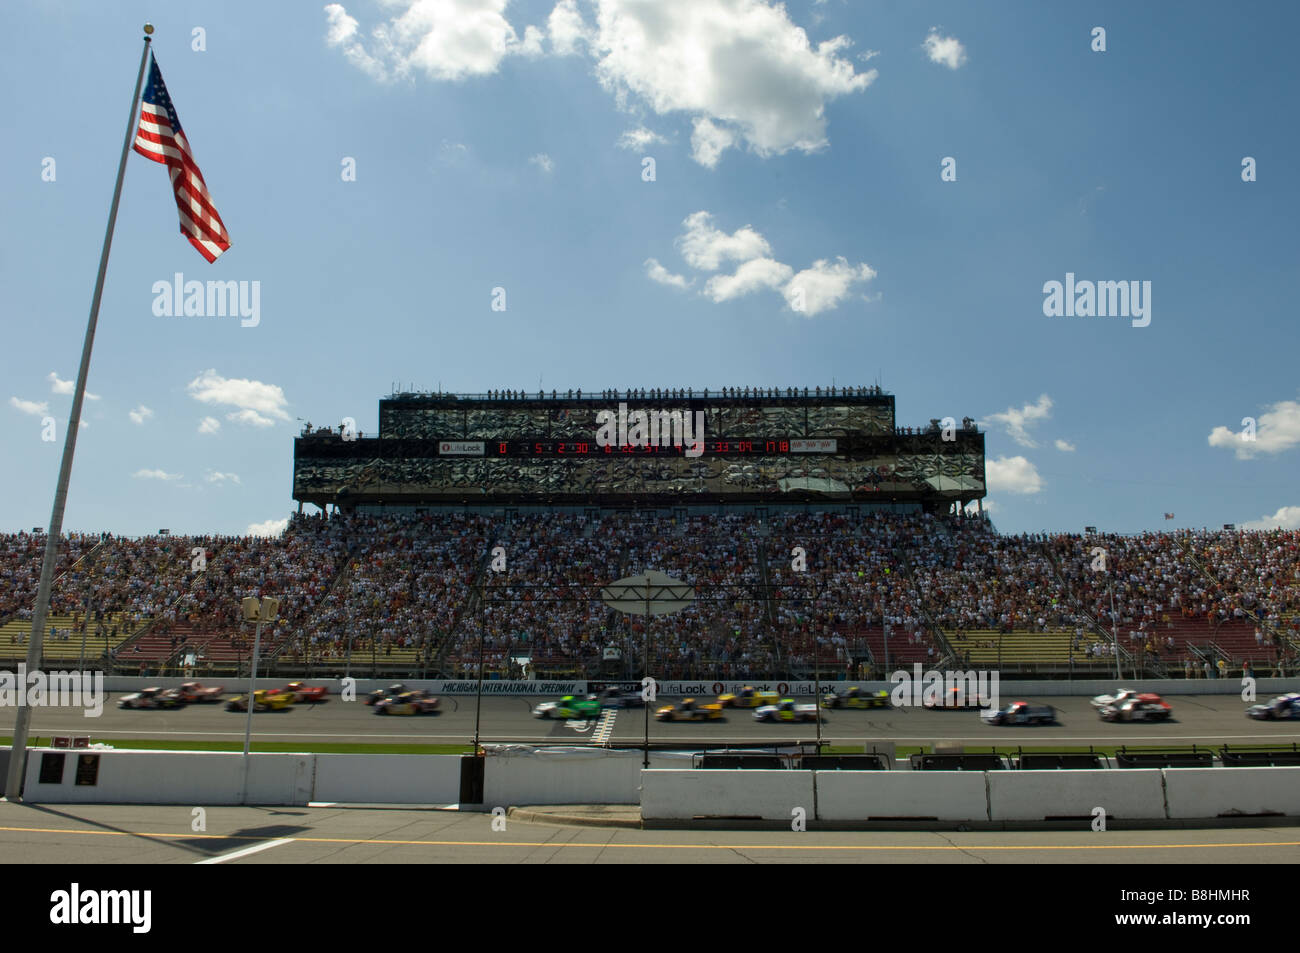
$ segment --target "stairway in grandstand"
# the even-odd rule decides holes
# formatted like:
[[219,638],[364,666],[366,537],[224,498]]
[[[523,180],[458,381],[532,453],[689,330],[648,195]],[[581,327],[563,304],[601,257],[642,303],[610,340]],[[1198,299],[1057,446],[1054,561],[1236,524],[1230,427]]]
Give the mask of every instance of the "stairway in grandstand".
[[[1100,621],[1084,608],[1083,599],[1080,593],[1074,590],[1063,572],[1055,555],[1046,545],[1039,543],[1039,551],[1046,559],[1061,590],[1064,594],[1073,613],[1084,618],[1087,623],[1084,627],[1084,643],[1098,641],[1107,646],[1118,646],[1121,670],[1136,672],[1137,663],[1131,650],[1115,637],[1115,633],[1108,631]],[[1169,665],[1175,657],[1161,652],[1161,658],[1143,659],[1145,668],[1154,676],[1167,678]],[[1079,652],[1073,653],[1073,661],[1086,664],[1107,661],[1115,656],[1090,657],[1086,655],[1086,649],[1081,644]]]
[[449,656],[458,643],[457,636],[463,621],[470,618],[477,618],[480,614],[484,598],[484,590],[493,557],[492,550],[499,542],[490,534],[470,585],[467,599],[456,609],[451,623],[439,644],[433,647],[431,651],[433,660],[431,667],[435,675],[446,677],[450,665]]
[[309,666],[312,660],[303,658],[304,649],[310,654],[309,634],[312,630],[312,620],[328,602],[331,595],[352,576],[354,562],[361,545],[359,541],[352,543],[335,565],[329,586],[313,604],[309,613],[289,626],[289,630],[270,649],[264,656],[268,672],[287,652],[296,664]]
[[[195,572],[186,589],[163,610],[144,622],[136,631],[118,645],[115,650],[115,662],[120,665],[143,663],[156,667],[168,662],[178,655],[183,647],[196,650],[210,662],[218,659],[208,651],[208,645],[217,637],[213,632],[200,633],[188,622],[180,617],[194,590],[203,579],[205,570]],[[207,558],[212,562],[220,556],[221,548],[214,542]],[[155,575],[162,575],[167,561],[165,557],[158,566],[151,567]],[[170,611],[177,615],[177,619],[164,627],[163,622]]]

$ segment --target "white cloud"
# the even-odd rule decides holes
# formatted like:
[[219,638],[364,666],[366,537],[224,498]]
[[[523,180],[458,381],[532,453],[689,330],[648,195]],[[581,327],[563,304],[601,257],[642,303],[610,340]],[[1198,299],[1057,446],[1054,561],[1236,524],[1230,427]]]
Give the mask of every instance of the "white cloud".
[[942,64],[952,70],[956,70],[967,61],[964,47],[956,37],[941,37],[936,30],[932,29],[923,44],[925,50],[931,62]]
[[231,473],[225,473],[218,471],[210,471],[207,477],[207,482],[212,483],[222,483],[228,480],[236,484],[241,484],[240,478],[237,474]]
[[167,481],[175,480],[180,478],[183,474],[171,474],[159,469],[142,469],[135,472],[133,476],[137,478]]
[[1241,431],[1235,431],[1223,426],[1214,427],[1207,440],[1211,446],[1235,448],[1237,459],[1251,459],[1259,454],[1274,454],[1288,450],[1300,443],[1300,403],[1293,401],[1282,401],[1276,403],[1256,421],[1255,440],[1244,439]]
[[548,19],[547,27],[551,42],[552,49],[557,55],[566,56],[579,52],[579,45],[591,43],[591,30],[584,21],[578,8],[576,0],[560,0],[553,9]]
[[876,79],[877,71],[856,72],[853,60],[841,54],[852,42],[843,35],[812,45],[805,30],[791,21],[784,4],[760,0],[689,0],[673,3],[638,0],[594,0],[596,23],[587,25],[575,0],[559,0],[547,19],[546,30],[527,26],[522,42],[504,14],[509,0],[384,0],[394,13],[364,36],[359,22],[339,2],[326,5],[326,42],[369,76],[385,82],[421,74],[440,81],[493,74],[509,55],[540,56],[544,37],[549,39],[551,52],[558,57],[582,53],[594,59],[596,76],[623,109],[635,98],[660,116],[678,112],[694,122],[693,155],[702,164],[713,167],[724,150],[742,142],[761,157],[793,151],[814,152],[827,146],[825,105],[834,98],[864,89]]
[[154,416],[154,411],[142,404],[128,412],[129,419],[134,423],[141,426],[145,420]]
[[[47,377],[52,386],[52,392],[57,395],[72,395],[75,391],[75,381],[71,380],[62,380],[58,378],[57,373],[52,371]],[[86,390],[84,397],[90,400],[101,400],[100,396]]]
[[645,127],[638,128],[625,131],[620,137],[617,143],[618,147],[632,151],[644,152],[649,145],[666,143],[665,138]]
[[688,264],[697,269],[708,271],[717,270],[723,261],[733,260],[742,262],[769,255],[771,251],[769,244],[756,230],[747,225],[728,235],[713,226],[711,213],[700,211],[689,216],[683,221],[686,231],[675,243]]
[[1240,528],[1248,530],[1265,530],[1279,528],[1289,530],[1300,529],[1300,506],[1282,506],[1270,517],[1266,516],[1258,520],[1242,523]]
[[339,3],[326,5],[327,29],[326,41],[329,46],[342,48],[345,56],[360,69],[379,81],[407,80],[418,71],[435,80],[453,81],[495,73],[506,56],[520,54],[531,57],[542,54],[543,32],[534,26],[526,28],[522,42],[503,14],[509,0],[396,0],[385,5],[400,11],[372,29],[368,38],[363,41],[358,21]]
[[254,536],[280,536],[288,527],[288,517],[277,520],[267,520],[260,523],[250,523],[245,531],[245,535]]
[[439,156],[444,163],[451,165],[458,165],[467,159],[469,155],[469,147],[462,143],[452,142],[445,139],[441,142]]
[[[982,502],[983,511],[991,515],[999,511],[1001,507],[996,501],[985,498]],[[965,509],[965,513],[969,515],[977,515],[980,511],[979,507],[974,503],[969,503]]]
[[876,71],[857,73],[851,60],[838,55],[852,42],[843,35],[812,46],[805,31],[790,20],[784,5],[755,0],[693,0],[673,4],[635,0],[598,0],[597,34],[589,41],[597,59],[596,74],[621,104],[634,96],[659,115],[681,112],[708,125],[695,124],[695,160],[712,167],[723,149],[742,141],[762,157],[795,150],[813,152],[827,145],[825,107],[835,97],[864,89],[876,79]]
[[215,433],[219,431],[221,425],[219,419],[209,416],[205,416],[201,421],[198,428],[199,434],[206,434]]
[[550,156],[544,153],[540,153],[530,157],[529,162],[538,166],[541,171],[548,174],[552,172],[554,168],[554,163]]
[[[791,308],[809,317],[838,306],[848,295],[853,285],[873,279],[877,273],[867,264],[851,265],[845,258],[821,259],[796,274],[792,267],[773,258],[768,241],[751,226],[746,225],[729,234],[716,227],[709,211],[697,211],[683,220],[684,232],[674,243],[690,267],[703,271],[715,271],[728,261],[740,262],[734,273],[715,275],[706,282],[701,293],[718,303],[765,289],[779,292]],[[646,261],[648,277],[684,289],[688,284],[684,278],[671,274],[654,259]]]
[[43,401],[39,402],[25,400],[12,395],[9,401],[10,405],[24,413],[36,416],[42,416],[48,414],[48,402]]
[[274,425],[274,421],[269,418],[264,416],[257,411],[252,409],[245,409],[240,411],[228,413],[225,418],[232,422],[245,424],[258,427],[269,427]]
[[756,258],[741,264],[733,275],[715,275],[708,280],[703,293],[718,303],[764,289],[778,289],[791,279],[793,268],[770,258]]
[[684,290],[693,285],[693,278],[690,282],[683,276],[671,273],[653,257],[645,262],[647,276],[658,283]]
[[734,145],[737,136],[730,130],[717,125],[707,118],[702,117],[695,119],[691,141],[693,160],[708,168],[715,168],[719,161],[723,152]]
[[1014,457],[1001,457],[986,461],[986,487],[991,492],[1004,491],[1021,494],[1032,494],[1040,492],[1044,484],[1034,465],[1021,455]]
[[782,291],[788,305],[808,317],[836,307],[849,293],[854,284],[871,280],[876,276],[876,272],[866,264],[851,266],[844,257],[838,257],[835,263],[819,259],[809,268],[795,274]]
[[271,426],[274,422],[273,418],[286,421],[291,418],[286,410],[287,401],[282,390],[279,386],[246,379],[226,379],[212,369],[207,369],[186,386],[190,396],[203,403],[218,405],[228,405],[239,408],[238,412],[228,413],[226,419],[261,426]]
[[1062,439],[1058,438],[1055,442],[1055,448],[1062,452],[1075,452],[1076,446]]
[[1026,404],[1022,409],[1009,408],[1006,412],[990,414],[988,421],[1005,425],[1007,433],[1020,445],[1032,448],[1037,447],[1037,443],[1027,433],[1027,425],[1049,418],[1054,402],[1044,393],[1035,404]]
[[546,33],[534,26],[530,25],[525,28],[524,38],[517,48],[512,51],[529,58],[539,57],[543,55],[543,41]]

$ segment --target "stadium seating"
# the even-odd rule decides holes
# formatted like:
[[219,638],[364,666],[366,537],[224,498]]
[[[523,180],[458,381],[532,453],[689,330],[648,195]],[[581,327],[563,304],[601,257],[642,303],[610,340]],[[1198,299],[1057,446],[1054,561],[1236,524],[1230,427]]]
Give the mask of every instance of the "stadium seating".
[[[280,617],[262,630],[262,664],[282,672],[354,669],[365,673],[477,674],[480,648],[488,677],[597,675],[605,647],[621,649],[626,674],[638,678],[650,631],[652,669],[668,678],[860,677],[914,664],[1059,674],[1082,667],[1109,668],[1112,626],[1127,667],[1176,677],[1222,660],[1235,677],[1246,663],[1266,675],[1282,660],[1293,673],[1300,644],[1300,531],[1001,536],[985,521],[914,513],[782,511],[769,512],[463,512],[295,517],[276,538],[68,535],[61,544],[43,652],[50,663],[81,658],[81,624],[90,605],[85,658],[119,671],[176,669],[185,654],[198,654],[200,667],[229,673],[248,663],[254,632],[240,617],[240,599],[254,594],[280,597]],[[4,534],[0,544],[0,660],[23,660],[44,547],[40,534]],[[696,604],[650,623],[615,613],[598,597],[601,584],[647,569],[662,570],[696,588]],[[1106,550],[1104,572],[1094,552]]]

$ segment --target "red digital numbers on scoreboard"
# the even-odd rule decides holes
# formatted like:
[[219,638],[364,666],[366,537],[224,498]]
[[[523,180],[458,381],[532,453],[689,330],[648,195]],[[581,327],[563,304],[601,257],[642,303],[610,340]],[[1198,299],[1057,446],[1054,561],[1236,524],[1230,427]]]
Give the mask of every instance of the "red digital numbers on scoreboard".
[[503,455],[507,454],[508,450],[508,444],[504,442],[499,442],[499,454]]

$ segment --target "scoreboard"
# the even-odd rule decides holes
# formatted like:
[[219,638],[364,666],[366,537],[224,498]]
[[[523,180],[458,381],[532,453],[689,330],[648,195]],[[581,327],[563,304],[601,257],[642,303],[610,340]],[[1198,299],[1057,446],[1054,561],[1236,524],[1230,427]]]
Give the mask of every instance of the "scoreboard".
[[[571,441],[439,441],[437,453],[441,456],[486,456],[515,458],[633,454],[641,455],[654,454],[689,456],[690,447],[683,445],[601,445],[591,440]],[[761,455],[796,453],[836,453],[838,442],[835,438],[823,439],[775,439],[720,440],[708,438],[700,442],[700,454]]]
[[[294,497],[314,504],[529,503],[622,505],[829,499],[946,502],[978,499],[985,495],[983,435],[970,426],[943,435],[933,426],[925,432],[898,431],[894,426],[894,396],[861,388],[856,394],[827,396],[623,398],[495,398],[442,395],[398,395],[380,401],[380,435],[359,439],[328,431],[304,434],[295,441]],[[704,425],[699,442],[637,439],[611,442],[598,421],[617,408],[620,413],[687,414]]]

